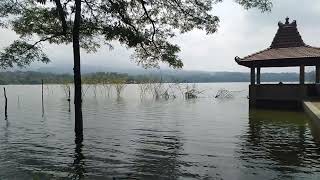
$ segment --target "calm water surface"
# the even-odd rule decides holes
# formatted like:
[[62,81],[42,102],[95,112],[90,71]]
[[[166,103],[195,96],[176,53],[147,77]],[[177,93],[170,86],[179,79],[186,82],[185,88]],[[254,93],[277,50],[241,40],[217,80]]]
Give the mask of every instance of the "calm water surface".
[[[41,87],[36,85],[14,86],[7,86],[8,100],[8,119],[4,120],[3,102],[0,106],[0,139],[0,179],[113,179],[244,179],[320,179],[320,132],[304,113],[298,112],[285,112],[249,110],[247,96],[247,83],[217,83],[215,84],[199,84],[198,88],[206,90],[199,99],[185,100],[177,93],[178,98],[167,100],[154,100],[150,97],[140,98],[138,89],[136,85],[128,85],[120,99],[112,94],[108,97],[99,87],[94,96],[94,88],[85,88],[84,107],[84,140],[82,144],[75,145],[73,129],[74,121],[72,105],[70,110],[62,88],[58,85],[51,85],[45,86],[45,106],[43,115],[41,105]],[[212,98],[220,88],[236,91],[232,99],[216,99]],[[4,97],[0,97],[1,103]]]

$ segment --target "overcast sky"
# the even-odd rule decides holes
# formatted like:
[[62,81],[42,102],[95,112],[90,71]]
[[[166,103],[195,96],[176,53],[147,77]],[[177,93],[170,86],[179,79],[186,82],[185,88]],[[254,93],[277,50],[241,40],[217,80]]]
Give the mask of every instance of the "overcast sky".
[[[196,30],[189,33],[178,36],[172,40],[181,46],[181,51],[180,56],[183,60],[185,70],[223,71],[248,71],[248,69],[237,65],[234,60],[234,56],[245,56],[269,47],[278,28],[278,21],[284,21],[285,17],[289,17],[290,21],[297,20],[298,28],[301,35],[305,43],[314,46],[320,47],[320,0],[273,0],[273,8],[271,13],[262,13],[258,10],[245,10],[239,5],[230,0],[225,0],[224,2],[214,6],[213,14],[218,15],[221,21],[218,32],[213,35],[206,35],[204,32]],[[132,51],[114,43],[114,50],[111,51],[107,48],[101,48],[96,54],[82,54],[82,64],[98,65],[100,66],[128,68],[137,66],[130,58]],[[63,64],[72,64],[72,51],[71,46],[50,46],[45,49],[51,61],[50,65]],[[18,37],[14,33],[7,30],[1,29],[0,49],[9,44]],[[297,71],[297,69],[284,68],[275,68],[266,71]]]

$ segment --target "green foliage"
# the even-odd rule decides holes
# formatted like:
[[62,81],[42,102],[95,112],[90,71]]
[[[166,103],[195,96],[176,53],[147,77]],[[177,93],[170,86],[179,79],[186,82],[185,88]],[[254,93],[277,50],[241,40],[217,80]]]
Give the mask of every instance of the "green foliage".
[[24,67],[30,64],[31,62],[36,61],[41,61],[46,63],[50,62],[49,61],[48,57],[44,54],[40,48],[36,47],[35,48],[32,44],[28,44],[27,42],[16,40],[8,47],[4,49],[4,52],[0,53],[0,68],[4,69],[16,65],[20,67]]
[[[184,65],[181,60],[177,55],[180,50],[179,46],[170,42],[170,39],[178,32],[185,33],[195,29],[205,30],[209,34],[216,33],[220,19],[211,13],[212,7],[215,3],[222,2],[222,0],[117,0],[83,0],[81,8],[82,10],[80,28],[80,47],[89,52],[95,52],[100,46],[105,44],[109,46],[111,41],[118,41],[127,47],[135,49],[133,57],[140,65],[147,67],[158,67],[158,62],[164,62],[175,68],[180,68]],[[0,24],[13,30],[25,40],[16,42],[7,48],[1,55],[0,60],[5,62],[0,64],[3,68],[10,67],[14,65],[23,66],[28,65],[34,61],[39,61],[48,62],[48,58],[42,53],[40,43],[47,42],[57,44],[66,43],[64,44],[72,43],[72,36],[73,18],[75,13],[74,8],[74,1],[66,0],[0,0]],[[272,5],[270,0],[236,0],[236,2],[243,5],[246,9],[255,7],[265,11],[269,11]]]
[[41,80],[44,80],[44,83],[48,83],[61,84],[65,82],[73,82],[73,76],[72,76],[68,74],[54,74],[50,73],[30,72],[32,71],[25,72],[17,71],[15,72],[0,72],[0,84],[41,84]]
[[269,0],[236,0],[236,2],[240,4],[246,8],[246,9],[255,8],[259,8],[262,12],[269,11],[270,11],[273,5],[271,1]]

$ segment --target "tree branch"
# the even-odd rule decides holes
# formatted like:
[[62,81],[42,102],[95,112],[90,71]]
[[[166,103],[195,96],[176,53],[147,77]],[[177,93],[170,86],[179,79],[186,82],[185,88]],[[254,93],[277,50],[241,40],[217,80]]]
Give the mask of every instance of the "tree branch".
[[56,5],[59,17],[62,25],[63,31],[66,35],[68,27],[67,25],[65,17],[65,13],[64,11],[61,3],[60,0],[54,0],[54,1]]
[[84,1],[90,10],[90,12],[92,16],[95,20],[97,22],[99,22],[97,17],[95,16],[93,12],[94,12],[94,11],[91,5],[88,1],[89,0],[84,0]]
[[151,23],[153,28],[152,41],[153,43],[154,41],[154,37],[156,33],[156,29],[154,21],[150,16],[145,6],[145,2],[143,0],[139,0],[139,1],[141,4],[143,8],[145,14]]
[[33,45],[21,53],[22,54],[23,54],[32,49],[37,45],[42,42],[48,41],[57,37],[64,35],[64,33],[59,33],[61,34],[57,34],[47,37],[43,38],[37,41],[33,44],[31,44]]

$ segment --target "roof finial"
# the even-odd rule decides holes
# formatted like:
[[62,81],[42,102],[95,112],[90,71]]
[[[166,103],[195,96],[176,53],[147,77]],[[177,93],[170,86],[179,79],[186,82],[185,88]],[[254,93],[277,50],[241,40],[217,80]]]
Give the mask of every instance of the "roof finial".
[[286,21],[285,24],[288,25],[289,23],[289,17],[286,17]]

